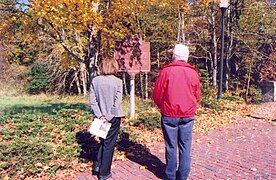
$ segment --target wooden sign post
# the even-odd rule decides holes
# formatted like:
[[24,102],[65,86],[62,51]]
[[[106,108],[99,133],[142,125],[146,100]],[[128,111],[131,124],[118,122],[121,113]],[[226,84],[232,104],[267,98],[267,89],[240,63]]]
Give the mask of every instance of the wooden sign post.
[[115,51],[114,56],[115,58],[118,62],[120,69],[121,72],[127,72],[130,76],[131,77],[130,84],[130,116],[131,118],[135,117],[135,75],[140,72],[150,72],[150,43],[141,41],[139,39],[137,36],[133,35],[128,38],[121,41],[117,41],[115,47]]

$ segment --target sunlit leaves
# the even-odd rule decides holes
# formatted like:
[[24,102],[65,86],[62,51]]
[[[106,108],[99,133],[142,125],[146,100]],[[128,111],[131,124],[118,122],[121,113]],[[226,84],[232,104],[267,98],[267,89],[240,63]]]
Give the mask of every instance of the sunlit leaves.
[[[45,33],[64,45],[70,52],[75,54],[78,61],[82,61],[87,51],[87,42],[82,44],[83,47],[78,49],[79,53],[76,53],[72,45],[68,45],[74,41],[73,35],[75,31],[78,33],[84,38],[82,42],[88,41],[89,37],[87,32],[91,32],[96,40],[98,40],[97,31],[101,31],[101,45],[103,52],[113,49],[115,40],[119,40],[126,37],[131,34],[137,34],[144,39],[147,35],[145,30],[149,28],[153,31],[155,30],[154,24],[147,24],[146,22],[156,19],[155,25],[161,24],[166,25],[157,29],[156,33],[175,35],[176,32],[172,33],[175,25],[170,24],[170,20],[166,22],[161,20],[165,16],[175,17],[176,22],[180,5],[183,6],[183,11],[187,13],[188,7],[188,3],[183,0],[172,0],[174,1],[160,0],[149,1],[145,0],[138,1],[126,0],[112,0],[108,6],[104,1],[76,0],[59,0],[61,1],[49,0],[42,1],[40,0],[30,0],[28,4],[29,8],[22,13],[26,15],[22,23],[27,29],[36,29],[31,27],[35,24],[38,25]],[[162,9],[171,14],[165,14],[148,19],[155,7],[158,7],[160,11],[156,13],[161,13]],[[7,31],[6,27],[2,26],[3,31]],[[16,20],[16,18],[10,18],[10,22],[12,20]],[[12,22],[6,24],[15,24]],[[66,40],[70,41],[69,43],[64,41]]]
[[82,1],[76,0],[64,0],[60,1],[50,0],[44,1],[36,0],[31,1],[32,5],[31,10],[36,14],[38,19],[46,20],[48,22],[54,27],[59,28],[63,28],[65,27],[70,29],[83,30],[87,29],[90,26],[94,26],[98,27],[101,22],[101,17],[95,11],[95,3],[93,3],[89,0],[80,0]]

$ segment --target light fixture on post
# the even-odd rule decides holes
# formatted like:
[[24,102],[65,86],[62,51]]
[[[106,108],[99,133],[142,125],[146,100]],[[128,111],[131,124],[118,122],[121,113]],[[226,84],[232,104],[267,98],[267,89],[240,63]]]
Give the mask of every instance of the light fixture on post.
[[224,49],[224,15],[228,6],[228,0],[220,0],[220,8],[222,13],[221,22],[221,43],[220,60],[219,77],[219,86],[218,95],[218,99],[221,99],[222,97],[222,90],[223,74],[223,65]]

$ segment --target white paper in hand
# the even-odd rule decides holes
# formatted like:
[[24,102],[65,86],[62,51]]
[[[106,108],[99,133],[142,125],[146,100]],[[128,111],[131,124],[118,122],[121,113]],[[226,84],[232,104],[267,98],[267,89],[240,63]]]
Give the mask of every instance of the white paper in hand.
[[109,123],[106,121],[101,120],[97,118],[94,118],[94,119],[88,131],[93,135],[98,136],[105,139],[111,126],[111,123]]

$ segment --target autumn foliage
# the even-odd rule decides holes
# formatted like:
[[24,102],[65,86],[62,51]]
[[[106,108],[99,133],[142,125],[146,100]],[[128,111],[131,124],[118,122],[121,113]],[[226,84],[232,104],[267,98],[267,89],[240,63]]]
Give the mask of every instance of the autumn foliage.
[[[90,77],[98,74],[97,64],[104,57],[113,57],[115,42],[134,35],[142,41],[150,42],[151,48],[151,73],[140,73],[136,75],[136,96],[143,97],[137,101],[136,118],[130,119],[127,115],[124,120],[121,134],[128,135],[128,143],[134,144],[131,150],[138,146],[146,149],[155,143],[163,140],[160,125],[160,114],[150,98],[154,83],[161,67],[170,62],[172,49],[177,40],[180,30],[184,31],[185,43],[189,44],[191,55],[188,61],[199,70],[202,88],[202,96],[197,113],[194,129],[194,133],[206,133],[217,128],[224,128],[234,123],[242,123],[238,119],[247,115],[251,105],[246,105],[240,97],[250,96],[250,102],[258,102],[260,98],[259,82],[264,81],[275,81],[275,15],[275,6],[263,0],[232,0],[225,15],[225,54],[223,58],[225,62],[223,97],[221,101],[216,100],[218,68],[220,56],[221,14],[218,0],[96,0],[31,0],[27,1],[4,0],[0,1],[0,54],[1,78],[0,92],[6,89],[0,102],[0,160],[1,178],[5,179],[44,178],[62,179],[74,176],[77,172],[91,170],[91,150],[97,146],[97,139],[92,138],[86,131],[92,119],[87,104],[87,99],[82,103],[54,102],[48,99],[42,102],[40,97],[38,105],[29,103],[38,103],[33,99],[25,98],[16,106],[8,103],[15,103],[7,94],[19,99],[17,88],[20,88],[20,92],[47,93],[63,95],[70,94],[88,95]],[[116,150],[115,160],[124,160],[129,151],[125,152],[123,145],[124,139],[119,139],[120,143]],[[124,80],[124,92],[127,98],[129,88],[129,77],[126,73],[117,74]],[[180,15],[184,16],[183,20],[184,30],[180,27]],[[128,112],[129,104],[125,99],[125,111]],[[7,86],[12,82],[17,86]]]

